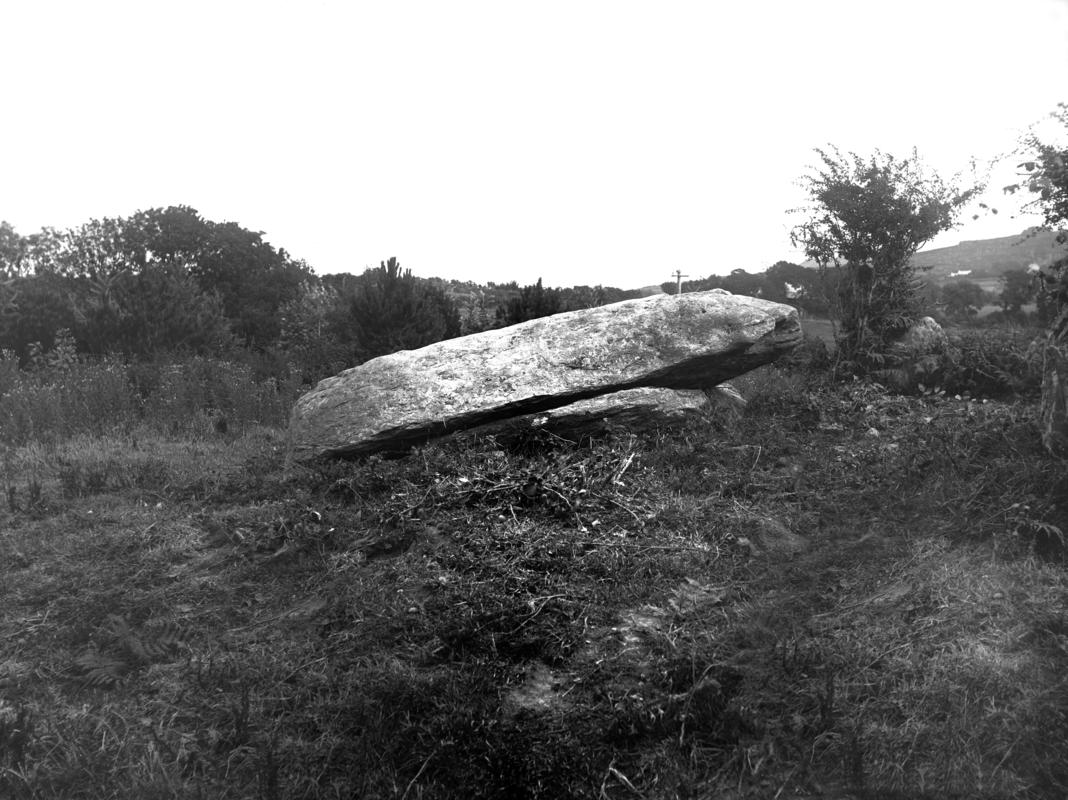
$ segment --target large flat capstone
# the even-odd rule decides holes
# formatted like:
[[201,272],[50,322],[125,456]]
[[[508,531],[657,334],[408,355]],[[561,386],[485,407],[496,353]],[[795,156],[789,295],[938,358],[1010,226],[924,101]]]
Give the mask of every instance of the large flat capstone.
[[775,359],[801,342],[802,334],[796,310],[790,306],[715,290],[674,296],[660,295],[551,316],[380,357],[324,380],[297,401],[289,422],[292,455],[299,460],[401,451],[431,438],[528,413],[547,411],[582,400],[632,388],[706,389]]

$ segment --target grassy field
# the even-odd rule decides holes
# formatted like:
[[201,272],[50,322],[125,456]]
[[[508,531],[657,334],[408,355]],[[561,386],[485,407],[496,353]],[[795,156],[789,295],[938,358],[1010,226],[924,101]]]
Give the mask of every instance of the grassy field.
[[1063,535],[1068,506],[1065,466],[1042,453],[1034,427],[1035,403],[891,397],[869,383],[829,384],[817,376],[765,367],[738,382],[751,404],[740,419],[723,410],[669,431],[615,434],[586,447],[542,437],[516,443],[440,441],[400,459],[339,463],[314,470],[286,464],[284,429],[265,394],[243,419],[191,413],[184,424],[144,416],[51,437],[30,436],[0,452],[5,495],[0,521],[0,798],[1064,798],[1068,793],[1068,594]]
[[834,328],[831,320],[811,317],[807,317],[801,321],[804,333],[808,336],[817,338],[829,347],[834,347],[835,343]]

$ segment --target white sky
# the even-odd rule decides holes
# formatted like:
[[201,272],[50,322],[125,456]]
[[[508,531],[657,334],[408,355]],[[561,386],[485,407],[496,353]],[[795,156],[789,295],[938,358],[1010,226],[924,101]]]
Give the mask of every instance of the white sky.
[[[893,2],[665,2],[558,0],[466,2],[153,2],[1,0],[0,216],[24,234],[158,206],[189,204],[210,220],[238,222],[310,264],[319,273],[362,270],[394,255],[417,275],[555,285],[602,284],[629,288],[668,281],[676,268],[694,278],[803,258],[789,246],[790,209],[802,199],[796,183],[821,146],[907,155],[915,145],[926,162],[947,175],[1012,149],[1020,133],[1068,98],[1068,0],[897,0]],[[1009,218],[1018,201],[992,194],[1001,212],[942,236],[936,245],[1019,232],[1034,218]]]

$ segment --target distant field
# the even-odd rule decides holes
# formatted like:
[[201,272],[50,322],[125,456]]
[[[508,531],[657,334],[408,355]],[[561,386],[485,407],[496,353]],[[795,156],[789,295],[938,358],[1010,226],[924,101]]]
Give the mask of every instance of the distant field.
[[[802,322],[802,328],[805,333],[818,337],[830,346],[834,345],[834,335],[832,323],[829,319],[805,318]],[[1001,307],[990,305],[982,308],[978,313],[978,317],[982,318],[996,311],[1000,311]],[[1033,304],[1023,307],[1024,313],[1034,313],[1037,307]]]
[[[981,318],[998,311],[1002,310],[1001,306],[990,304],[991,305],[986,305],[979,309],[977,316]],[[1021,306],[1021,311],[1026,314],[1034,314],[1037,310],[1037,305],[1033,303]]]
[[834,335],[832,323],[829,319],[809,318],[802,319],[802,328],[805,333],[815,336],[819,338],[829,345],[834,345]]

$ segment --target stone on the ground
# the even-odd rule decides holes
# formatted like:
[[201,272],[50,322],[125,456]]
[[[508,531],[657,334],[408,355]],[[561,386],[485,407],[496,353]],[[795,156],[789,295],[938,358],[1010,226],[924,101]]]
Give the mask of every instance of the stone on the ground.
[[896,353],[905,357],[919,358],[944,352],[948,345],[948,339],[943,327],[930,316],[923,318],[904,332],[902,336],[895,341],[893,346]]
[[774,518],[751,513],[745,520],[744,530],[747,536],[737,539],[738,543],[749,548],[752,555],[765,554],[779,556],[796,556],[809,548],[809,541],[803,536],[794,532],[780,521]]
[[458,435],[494,436],[503,441],[509,441],[538,430],[542,430],[565,439],[576,441],[603,433],[612,428],[622,428],[633,431],[647,430],[664,425],[676,423],[705,411],[709,405],[709,394],[700,390],[677,390],[657,388],[637,388],[611,393],[535,414],[527,414],[477,427]]
[[747,402],[732,384],[725,382],[717,386],[702,390],[680,390],[653,388],[630,389],[585,400],[540,413],[523,415],[456,433],[460,437],[492,435],[502,442],[512,442],[539,429],[575,443],[606,433],[610,430],[647,431],[678,424],[688,419],[717,412],[728,418],[737,418],[744,413]]
[[789,306],[748,297],[702,292],[678,296],[658,295],[552,316],[379,357],[324,381],[297,401],[290,419],[291,454],[300,461],[326,457],[353,457],[376,452],[399,452],[434,437],[525,414],[540,413],[594,397],[635,388],[705,389],[774,360],[802,340],[796,309]]
[[944,369],[949,344],[947,335],[941,325],[931,317],[925,317],[908,329],[892,344],[891,353],[899,359],[896,369],[890,372],[885,380],[892,389],[903,392],[913,392],[921,383],[930,386],[938,382]]

